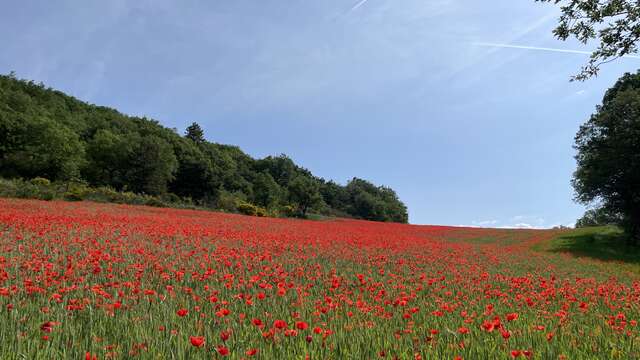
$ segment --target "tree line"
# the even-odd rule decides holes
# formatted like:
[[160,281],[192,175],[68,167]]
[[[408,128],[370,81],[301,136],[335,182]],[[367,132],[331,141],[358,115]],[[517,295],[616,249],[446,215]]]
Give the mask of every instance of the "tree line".
[[[595,205],[576,222],[576,227],[616,224],[626,231],[628,245],[640,245],[640,71],[634,74],[626,73],[605,93],[601,105],[597,106],[595,112],[580,128],[575,138],[577,168],[572,179],[576,201],[586,205]],[[555,4],[559,9],[558,23],[552,32],[556,38],[563,41],[574,39],[583,44],[593,42],[597,43],[587,62],[571,80],[583,81],[598,75],[601,66],[624,57],[634,56],[639,52],[638,43],[640,39],[640,0],[536,0],[535,1]]]
[[191,200],[200,206],[235,211],[240,207],[258,207],[276,213],[305,216],[310,212],[324,215],[406,223],[408,219],[407,209],[392,188],[377,186],[363,179],[353,178],[348,184],[343,185],[314,176],[310,171],[297,165],[285,155],[255,159],[245,153],[238,147],[206,141],[204,132],[197,123],[191,124],[181,136],[177,130],[164,127],[157,121],[143,117],[127,116],[111,108],[89,104],[40,84],[19,79],[13,74],[0,75],[0,177],[30,179],[39,177],[55,181],[80,181],[92,186],[106,186],[116,190],[152,195],[174,194]]
[[622,226],[628,234],[629,244],[640,245],[640,72],[624,74],[605,94],[601,105],[597,106],[596,111],[580,128],[575,138],[577,168],[574,174],[573,185],[576,192],[576,200],[584,204],[596,204],[596,208],[590,210],[577,222],[576,227],[585,226],[615,224]]

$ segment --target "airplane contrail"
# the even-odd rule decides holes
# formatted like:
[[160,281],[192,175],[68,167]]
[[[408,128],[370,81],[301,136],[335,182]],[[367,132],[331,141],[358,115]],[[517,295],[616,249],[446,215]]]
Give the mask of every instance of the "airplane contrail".
[[366,3],[366,2],[370,0],[361,0],[350,9],[349,12],[352,12],[356,10]]
[[[529,46],[519,45],[503,44],[497,43],[475,42],[474,45],[486,47],[510,48],[519,49],[532,50],[543,51],[564,53],[583,54],[589,55],[592,53],[588,51],[573,50],[567,49],[552,48],[542,47]],[[630,55],[624,55],[623,58],[631,58],[640,59],[640,56]]]

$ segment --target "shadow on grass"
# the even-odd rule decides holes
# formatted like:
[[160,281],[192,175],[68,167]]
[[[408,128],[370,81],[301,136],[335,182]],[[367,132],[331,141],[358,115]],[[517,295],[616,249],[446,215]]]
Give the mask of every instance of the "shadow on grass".
[[627,238],[623,231],[616,227],[609,226],[605,227],[581,228],[560,235],[551,241],[546,251],[561,253],[569,253],[577,256],[588,257],[605,261],[617,261],[635,264],[640,264],[640,248],[626,245]]

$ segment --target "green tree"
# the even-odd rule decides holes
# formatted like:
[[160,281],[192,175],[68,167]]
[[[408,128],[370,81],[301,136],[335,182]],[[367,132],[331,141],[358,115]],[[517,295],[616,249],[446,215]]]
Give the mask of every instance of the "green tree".
[[319,192],[319,185],[317,182],[310,178],[302,176],[298,176],[291,181],[289,185],[289,192],[291,201],[297,205],[300,212],[303,217],[306,217],[307,211],[312,207],[319,204],[322,199]]
[[212,178],[213,172],[211,160],[206,157],[199,147],[187,140],[182,139],[174,145],[174,150],[178,163],[178,167],[174,179],[170,184],[170,188],[171,192],[184,197],[189,197],[193,199],[201,199],[214,197],[220,184],[214,182]]
[[177,160],[170,145],[159,137],[151,136],[139,137],[135,136],[136,141],[136,145],[130,155],[129,162],[129,170],[127,174],[127,185],[129,189],[135,192],[157,195],[166,193],[168,183],[174,179],[174,175],[178,165]]
[[87,144],[87,165],[83,170],[83,176],[88,180],[90,184],[103,186],[106,185],[121,189],[124,185],[124,176],[127,170],[129,155],[133,150],[134,143],[125,141],[125,139],[122,135],[116,134],[106,129],[99,129],[94,136]]
[[346,212],[350,202],[349,194],[344,186],[342,186],[332,181],[327,181],[329,182],[324,182],[321,186],[320,191],[324,201],[331,208],[339,211],[340,212]]
[[378,192],[380,199],[384,202],[385,206],[386,221],[405,223],[409,222],[408,221],[408,213],[407,208],[404,203],[401,202],[398,197],[394,190],[388,187],[384,186],[378,187]]
[[605,208],[601,207],[596,208],[587,210],[583,216],[576,221],[575,227],[580,228],[594,226],[617,225],[623,223],[623,218],[618,214],[612,213]]
[[28,178],[43,177],[53,180],[67,180],[79,177],[84,160],[84,147],[76,134],[66,127],[46,117],[39,117],[27,118],[20,121],[13,121],[3,115],[0,119],[0,128],[8,129],[4,136],[10,137],[3,146],[5,151],[2,155],[0,166],[2,172]]
[[200,125],[195,122],[194,122],[189,126],[188,126],[185,133],[185,137],[193,141],[198,144],[205,143],[204,132],[200,126]]
[[247,175],[245,167],[241,165],[239,161],[232,156],[233,150],[218,144],[207,143],[202,146],[204,155],[212,164],[211,175],[209,183],[212,188],[222,188],[231,192],[241,192],[247,196],[251,191],[251,183],[246,179]]
[[575,80],[585,80],[597,74],[601,65],[615,60],[626,55],[637,53],[637,43],[640,38],[640,2],[634,0],[534,0],[538,2],[549,2],[560,6],[561,14],[558,25],[553,32],[557,38],[564,41],[570,38],[574,38],[585,44],[589,41],[595,39],[599,42],[598,47],[592,51],[589,61],[584,65],[579,73],[571,78]]
[[253,183],[253,201],[254,203],[266,208],[272,208],[279,200],[282,192],[280,187],[269,173],[265,172],[260,172],[256,177]]
[[640,241],[640,89],[637,85],[640,81],[640,72],[635,74],[625,74],[614,87],[607,91],[602,104],[586,123],[580,127],[575,139],[577,169],[574,174],[573,183],[577,201],[588,204],[598,200],[608,212],[621,215],[623,219],[622,224],[629,233],[631,242],[637,245]]
[[269,173],[272,177],[280,186],[285,187],[298,175],[309,175],[311,174],[296,165],[288,156],[282,154],[278,156],[269,156],[263,159],[257,161],[255,166],[257,171],[261,172],[265,171]]
[[378,187],[371,183],[363,179],[353,178],[346,187],[346,190],[349,195],[350,202],[347,208],[347,212],[356,217],[368,220],[378,221],[407,222],[408,216],[406,207],[398,198],[395,192],[389,188],[382,186]]

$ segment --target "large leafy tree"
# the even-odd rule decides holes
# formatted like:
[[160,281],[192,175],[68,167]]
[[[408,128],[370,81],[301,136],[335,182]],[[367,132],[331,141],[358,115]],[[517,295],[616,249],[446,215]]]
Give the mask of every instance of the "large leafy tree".
[[299,210],[304,218],[310,208],[320,203],[322,199],[319,190],[319,184],[313,179],[302,176],[298,176],[291,181],[289,185],[289,192],[291,199],[291,201],[297,205]]
[[122,189],[124,185],[124,176],[128,169],[128,158],[135,144],[122,136],[105,129],[100,129],[95,134],[93,138],[88,142],[86,151],[88,162],[83,171],[83,176],[93,185],[107,185],[115,187],[117,189]]
[[0,114],[0,129],[6,129],[5,135],[8,139],[3,144],[3,151],[0,155],[0,174],[11,176],[16,175],[31,177],[42,176],[50,179],[67,180],[78,178],[84,160],[84,148],[77,135],[67,127],[59,125],[55,121],[45,117],[38,117],[23,119],[19,121],[12,121],[11,117]]
[[576,221],[575,227],[579,228],[596,226],[615,225],[621,224],[623,220],[619,214],[610,212],[605,208],[600,207],[596,208],[587,210],[581,218]]
[[212,178],[213,174],[211,159],[207,158],[198,146],[186,140],[180,139],[184,141],[176,141],[174,148],[174,152],[178,161],[178,168],[174,179],[170,184],[169,190],[178,195],[195,199],[202,199],[206,197],[211,197],[217,191],[219,184],[215,184]]
[[633,243],[640,244],[640,72],[635,74],[625,74],[606,94],[602,104],[586,123],[579,128],[575,141],[577,168],[574,174],[573,184],[577,201],[587,204],[598,201],[609,213],[620,215]]
[[406,207],[398,198],[395,192],[389,188],[382,186],[378,187],[364,179],[354,178],[346,185],[346,191],[350,197],[347,208],[347,212],[356,217],[377,221],[408,222],[408,216]]
[[534,0],[540,2],[549,2],[558,5],[561,11],[558,25],[553,32],[557,38],[564,41],[570,38],[574,38],[585,44],[594,39],[599,42],[598,46],[591,54],[589,61],[584,65],[579,73],[572,78],[576,80],[585,80],[597,74],[601,65],[615,60],[626,55],[637,53],[637,43],[640,38],[640,2],[636,0]]
[[254,203],[267,208],[274,207],[280,199],[282,191],[280,187],[269,173],[265,172],[258,173],[253,183],[253,199]]
[[171,146],[163,140],[155,136],[150,136],[140,137],[134,136],[136,145],[133,150],[129,155],[129,170],[127,174],[127,182],[131,190],[138,193],[144,193],[154,195],[166,193],[169,182],[173,180],[178,166],[177,160]]

